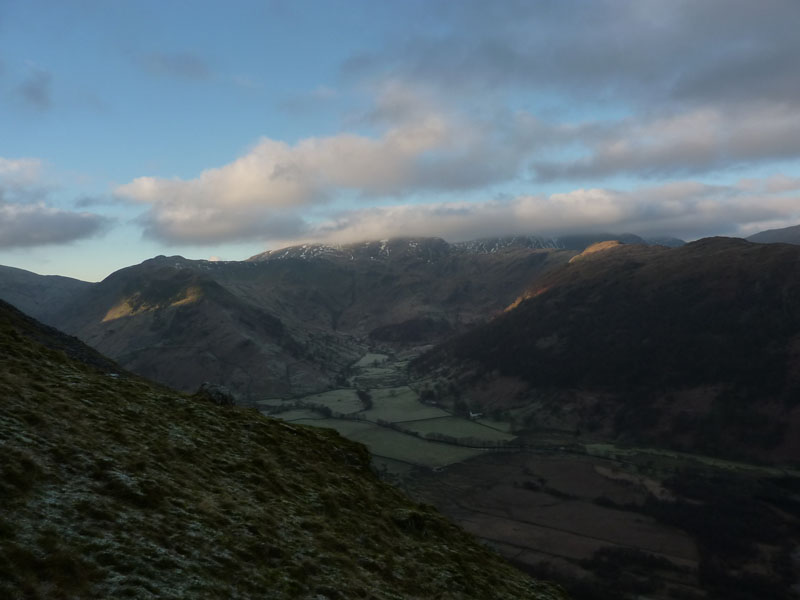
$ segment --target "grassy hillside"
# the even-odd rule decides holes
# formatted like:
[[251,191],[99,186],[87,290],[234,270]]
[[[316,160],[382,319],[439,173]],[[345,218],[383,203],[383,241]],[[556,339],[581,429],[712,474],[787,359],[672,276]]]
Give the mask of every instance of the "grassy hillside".
[[181,395],[120,372],[111,363],[92,365],[71,358],[66,351],[75,343],[55,332],[42,329],[7,305],[0,303],[0,598],[436,598],[562,598],[558,589],[525,578],[427,506],[413,504],[397,491],[373,478],[366,449],[331,432],[273,421],[246,409],[218,406],[206,400]]

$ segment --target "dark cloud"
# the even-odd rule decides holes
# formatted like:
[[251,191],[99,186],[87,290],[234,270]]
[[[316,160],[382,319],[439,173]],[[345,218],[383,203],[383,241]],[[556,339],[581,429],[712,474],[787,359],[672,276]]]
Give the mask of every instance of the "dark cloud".
[[800,94],[800,77],[797,73],[798,56],[800,58],[800,42],[796,48],[759,48],[740,52],[727,57],[718,59],[689,71],[677,80],[673,90],[676,99],[687,99],[697,102],[714,102],[727,104],[769,100],[773,102],[797,105]]
[[75,199],[74,203],[73,203],[76,208],[86,208],[98,206],[107,206],[120,204],[120,201],[111,195],[92,196],[84,195]]
[[0,248],[26,247],[66,243],[103,233],[111,224],[111,219],[94,213],[62,210],[48,205],[46,201],[49,191],[42,174],[43,166],[40,160],[32,158],[10,159],[0,157]]
[[44,111],[52,107],[52,93],[51,89],[52,77],[48,71],[35,67],[29,75],[17,88],[17,93],[26,105],[32,108],[40,111]]
[[93,213],[64,211],[40,204],[17,204],[0,202],[0,248],[7,248],[40,246],[45,245],[62,244],[97,235],[105,231],[110,226],[110,219]]
[[[429,18],[415,25],[377,51],[355,55],[341,67],[347,79],[370,83],[376,89],[402,85],[438,98],[461,111],[463,120],[491,123],[495,131],[504,131],[502,143],[485,144],[481,160],[451,162],[452,156],[442,157],[439,173],[443,181],[468,186],[515,176],[521,163],[530,165],[535,180],[604,178],[618,174],[649,177],[695,174],[800,157],[800,76],[796,65],[800,51],[800,4],[795,0],[703,0],[544,0],[535,2],[506,0],[500,2],[431,0]],[[414,103],[395,93],[392,103],[377,101],[370,119],[386,127],[413,117]],[[488,106],[524,106],[519,113],[485,115]]]
[[156,75],[188,80],[202,80],[210,78],[212,73],[208,63],[200,56],[191,52],[154,52],[143,57],[143,64],[148,71]]
[[453,3],[442,0],[436,3],[438,19],[433,27],[423,25],[377,53],[354,56],[342,68],[347,75],[400,77],[428,83],[451,93],[460,90],[496,92],[498,87],[546,91],[567,96],[573,102],[582,100],[589,103],[612,99],[636,103],[676,101],[728,102],[759,99],[796,101],[798,84],[796,57],[800,55],[800,5],[794,0],[703,0],[620,0],[515,2],[488,2],[477,0]]
[[603,128],[594,128],[588,133],[579,128],[563,137],[562,143],[575,142],[582,144],[586,151],[580,158],[557,161],[538,160],[533,162],[532,169],[537,179],[543,181],[562,179],[596,179],[618,174],[658,177],[699,173],[742,165],[800,157],[800,112],[782,105],[764,104],[734,110],[726,109],[703,108],[670,115],[628,119]]

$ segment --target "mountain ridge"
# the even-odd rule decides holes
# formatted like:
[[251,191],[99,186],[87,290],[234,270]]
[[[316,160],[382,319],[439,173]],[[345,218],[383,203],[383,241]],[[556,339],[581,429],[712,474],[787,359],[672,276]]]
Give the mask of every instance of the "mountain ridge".
[[[800,461],[800,447],[793,441],[800,426],[800,413],[793,403],[800,391],[800,251],[796,246],[756,244],[735,238],[707,238],[676,249],[620,245],[590,254],[541,276],[503,315],[438,347],[416,364],[419,371],[456,369],[450,380],[463,380],[462,390],[485,387],[485,393],[473,393],[474,410],[496,410],[491,401],[492,378],[512,378],[525,383],[514,404],[519,407],[545,393],[573,404],[573,410],[590,411],[564,425],[587,430],[601,428],[637,439],[650,436],[667,443],[673,438],[678,447],[724,453],[736,450],[763,459]],[[592,413],[586,399],[590,396],[607,397]],[[710,428],[718,433],[717,439],[702,434]]]
[[252,262],[298,258],[306,259],[335,258],[352,260],[366,257],[373,260],[386,259],[394,253],[414,253],[423,258],[434,259],[451,253],[488,254],[515,248],[572,250],[582,251],[586,247],[596,242],[614,239],[626,244],[660,244],[664,242],[670,245],[681,245],[685,242],[676,238],[654,238],[652,242],[635,234],[627,233],[617,234],[605,232],[592,234],[552,236],[526,235],[500,236],[488,237],[459,242],[449,242],[437,237],[400,237],[346,244],[305,243],[267,251],[252,256],[246,260]]
[[761,231],[746,238],[748,241],[760,243],[781,243],[800,244],[800,224],[788,227]]
[[159,256],[120,270],[85,289],[79,297],[56,307],[47,319],[137,372],[188,392],[211,376],[246,400],[316,391],[331,385],[372,343],[421,344],[437,341],[499,311],[519,293],[528,280],[571,257],[572,251],[512,247],[492,254],[471,254],[453,250],[444,240],[428,238],[359,244],[357,254],[311,255],[281,255],[280,259],[223,262],[195,261],[179,257]]

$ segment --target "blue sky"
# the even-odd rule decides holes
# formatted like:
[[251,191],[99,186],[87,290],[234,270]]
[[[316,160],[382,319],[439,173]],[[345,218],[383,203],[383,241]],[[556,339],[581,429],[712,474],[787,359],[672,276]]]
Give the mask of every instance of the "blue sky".
[[303,242],[343,243],[405,235],[436,235],[452,241],[505,234],[605,231],[697,238],[708,235],[741,235],[800,223],[800,4],[794,0],[495,0],[225,2],[119,0],[5,0],[0,3],[0,264],[92,280],[160,253],[237,261],[267,249]]

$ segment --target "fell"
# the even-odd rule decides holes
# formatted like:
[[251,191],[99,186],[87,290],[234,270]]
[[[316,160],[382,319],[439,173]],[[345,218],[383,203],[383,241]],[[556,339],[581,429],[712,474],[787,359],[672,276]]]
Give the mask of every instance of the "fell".
[[250,411],[176,393],[116,369],[112,363],[90,364],[67,355],[62,334],[40,327],[4,302],[0,306],[0,597],[13,598],[526,598],[542,600],[564,598],[559,589],[526,578],[427,506],[415,504],[371,474],[367,450],[333,432],[284,424]]

